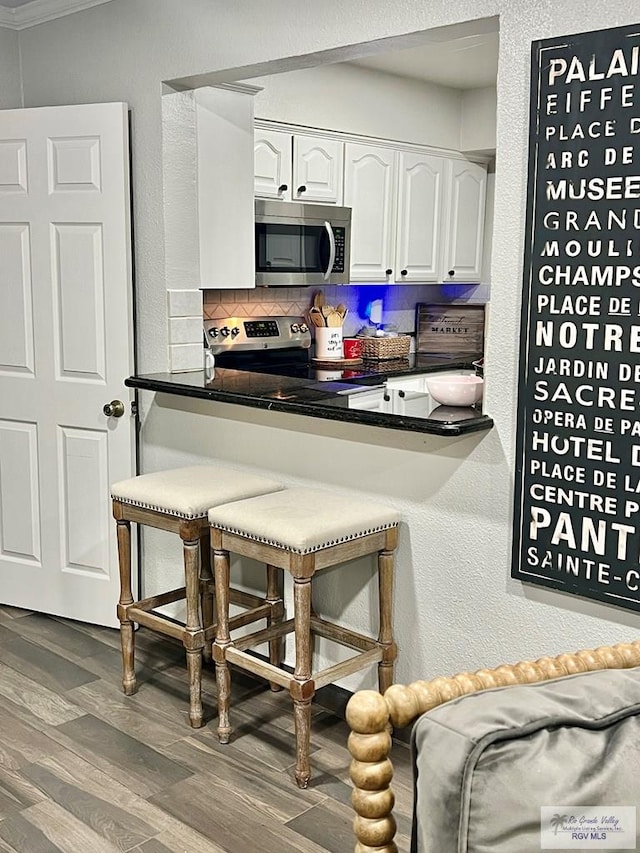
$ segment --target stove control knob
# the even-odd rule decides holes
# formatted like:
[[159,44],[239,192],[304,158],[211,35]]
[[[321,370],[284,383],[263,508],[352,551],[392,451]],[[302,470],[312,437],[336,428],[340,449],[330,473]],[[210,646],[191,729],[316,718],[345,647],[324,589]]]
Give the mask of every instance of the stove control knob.
[[231,332],[231,330],[226,326],[225,326],[220,329],[220,334],[225,338],[229,336]]
[[306,333],[308,331],[308,327],[305,323],[301,323],[299,327],[299,331],[302,333]]
[[299,332],[300,331],[300,327],[299,324],[295,323],[294,322],[291,326],[291,332],[295,334]]
[[234,338],[240,333],[240,331],[239,327],[235,326],[231,331],[231,337]]
[[209,336],[213,338],[217,337],[219,333],[219,331],[217,327],[211,327],[208,332]]

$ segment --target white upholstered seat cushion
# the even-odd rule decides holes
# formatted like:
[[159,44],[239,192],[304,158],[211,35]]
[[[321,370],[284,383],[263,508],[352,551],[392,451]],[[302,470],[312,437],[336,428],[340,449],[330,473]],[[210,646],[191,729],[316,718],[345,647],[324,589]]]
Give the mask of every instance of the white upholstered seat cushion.
[[206,517],[209,509],[214,506],[280,490],[284,488],[280,482],[231,469],[214,466],[191,466],[138,476],[114,484],[111,488],[111,497],[125,503],[189,519]]
[[209,513],[209,524],[225,531],[239,534],[251,539],[302,554],[309,553],[396,526],[400,518],[399,513],[390,507],[373,502],[334,494],[328,491],[300,488],[293,488],[223,506],[212,507]]

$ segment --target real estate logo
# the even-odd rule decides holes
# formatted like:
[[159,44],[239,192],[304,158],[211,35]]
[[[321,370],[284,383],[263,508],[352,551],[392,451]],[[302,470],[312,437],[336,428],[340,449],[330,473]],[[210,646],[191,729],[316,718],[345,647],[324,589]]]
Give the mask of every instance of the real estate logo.
[[588,806],[562,806],[541,806],[540,848],[544,850],[579,850],[604,849],[620,851],[625,850],[636,850],[638,841],[636,833],[636,807],[612,805],[604,807]]

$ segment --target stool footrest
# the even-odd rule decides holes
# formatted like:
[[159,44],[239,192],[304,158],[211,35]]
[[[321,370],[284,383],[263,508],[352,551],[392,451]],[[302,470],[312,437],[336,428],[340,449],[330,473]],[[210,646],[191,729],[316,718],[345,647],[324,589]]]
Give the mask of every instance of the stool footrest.
[[142,626],[182,641],[184,636],[184,625],[172,621],[160,615],[142,610],[137,607],[130,607],[128,613],[130,620],[135,622]]
[[346,646],[359,650],[365,651],[378,648],[380,644],[374,639],[348,629],[336,624],[328,622],[314,615],[310,620],[311,632],[320,636]]
[[[253,608],[261,605],[265,600],[263,596],[259,596],[251,593],[231,587],[229,590],[230,603],[239,606],[246,608]],[[211,580],[201,580],[200,585],[200,593],[203,594],[207,593],[215,596],[215,581]]]
[[134,602],[134,604],[129,606],[129,614],[133,611],[151,611],[161,606],[181,600],[185,599],[186,595],[186,590],[184,586],[179,588],[144,599]]
[[[291,682],[295,680],[293,674],[271,664],[232,645],[227,647],[225,651],[227,662],[286,688],[290,687]],[[316,673],[312,673],[309,680],[313,682],[316,690],[343,677],[354,673],[382,660],[383,652],[382,648],[376,647],[360,653],[344,661],[321,670]]]
[[[272,606],[264,603],[261,606],[255,607],[229,618],[229,630],[231,631],[262,619],[268,618],[272,612]],[[217,628],[217,623],[206,628],[204,632],[204,637],[207,642],[215,640]]]
[[236,646],[228,646],[225,653],[227,662],[238,665],[243,670],[248,671],[280,686],[288,689],[293,678],[292,674],[263,660],[238,649]]
[[340,663],[331,666],[312,675],[316,689],[338,680],[343,677],[359,671],[362,669],[382,660],[383,651],[379,646],[368,651],[362,652]]
[[248,609],[255,609],[260,607],[265,604],[265,598],[257,595],[245,592],[245,591],[230,587],[229,592],[229,597],[230,603]]
[[294,620],[290,619],[281,623],[278,623],[260,631],[249,634],[233,640],[233,648],[240,651],[257,646],[261,645],[270,640],[284,636],[294,630]]

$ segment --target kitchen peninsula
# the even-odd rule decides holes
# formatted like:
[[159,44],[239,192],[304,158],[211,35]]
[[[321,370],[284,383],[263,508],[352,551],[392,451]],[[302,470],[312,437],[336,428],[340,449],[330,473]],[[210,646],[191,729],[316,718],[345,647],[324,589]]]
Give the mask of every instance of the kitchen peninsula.
[[[129,387],[161,393],[209,400],[324,419],[405,431],[451,436],[489,430],[493,427],[493,420],[476,407],[454,407],[438,405],[425,391],[407,389],[420,382],[420,377],[433,372],[461,372],[472,368],[470,361],[419,354],[412,355],[404,369],[384,368],[383,363],[359,370],[356,377],[338,380],[320,381],[316,378],[296,377],[217,367],[208,372],[160,373],[129,377],[124,383]],[[380,406],[372,410],[370,403],[373,396],[380,400]]]

